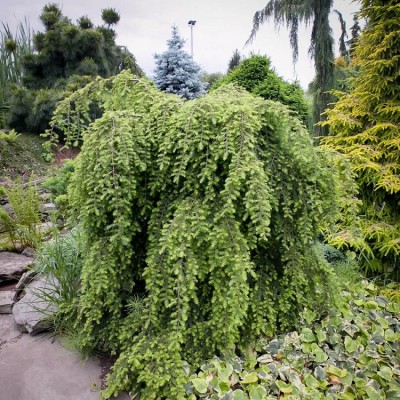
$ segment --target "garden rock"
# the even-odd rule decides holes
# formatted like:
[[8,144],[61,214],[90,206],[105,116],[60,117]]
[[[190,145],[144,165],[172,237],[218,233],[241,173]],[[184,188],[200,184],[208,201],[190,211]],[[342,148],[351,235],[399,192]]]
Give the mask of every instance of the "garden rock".
[[10,203],[4,203],[6,204],[2,205],[3,210],[9,215],[12,216],[14,215],[14,212],[12,207]]
[[37,225],[37,229],[44,235],[50,234],[52,230],[56,228],[56,225],[51,222],[44,222],[42,223]]
[[39,191],[39,195],[42,202],[46,202],[50,201],[52,197],[51,193],[42,191]]
[[13,299],[15,303],[16,302],[23,296],[25,287],[33,281],[35,276],[36,276],[36,272],[34,270],[30,270],[23,274],[20,279],[15,288],[14,297]]
[[13,299],[14,295],[14,291],[12,290],[8,290],[6,291],[0,291],[0,314],[11,314],[12,312]]
[[34,257],[35,253],[35,250],[33,248],[29,247],[28,247],[27,248],[26,247],[22,253],[20,254],[27,257]]
[[43,206],[43,211],[46,213],[52,212],[56,210],[56,205],[53,203],[45,203]]
[[29,266],[33,264],[33,259],[25,256],[14,253],[8,252],[0,252],[0,281],[15,280],[19,280],[22,274],[26,271]]
[[20,329],[34,335],[48,329],[49,325],[47,318],[52,315],[57,311],[57,306],[47,300],[45,296],[56,296],[55,291],[57,284],[55,279],[40,277],[25,286],[25,296],[15,304],[12,311],[16,322],[19,325]]

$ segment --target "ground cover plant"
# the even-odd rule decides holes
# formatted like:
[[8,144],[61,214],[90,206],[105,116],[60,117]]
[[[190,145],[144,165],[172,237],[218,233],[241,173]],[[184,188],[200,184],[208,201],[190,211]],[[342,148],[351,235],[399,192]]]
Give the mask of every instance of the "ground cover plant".
[[52,166],[43,159],[43,145],[46,141],[37,135],[31,134],[17,134],[14,130],[7,133],[0,132],[0,157],[1,161],[0,170],[0,181],[3,185],[8,180],[14,180],[18,178],[24,178],[32,174],[37,177],[45,175]]
[[[123,72],[116,77],[98,79],[61,102],[52,120],[52,128],[63,130],[67,141],[83,140],[81,151],[74,163],[75,169],[69,187],[71,205],[81,226],[83,253],[80,295],[76,328],[80,333],[82,350],[101,349],[118,356],[103,397],[108,398],[124,389],[140,393],[144,399],[186,398],[184,364],[198,365],[214,355],[232,355],[261,335],[271,335],[294,327],[303,307],[322,311],[334,302],[336,290],[334,274],[315,244],[319,223],[335,215],[336,192],[329,161],[325,153],[313,147],[306,129],[283,105],[254,96],[229,84],[196,100],[186,101],[177,96],[160,92],[149,80],[136,78],[128,72]],[[104,110],[100,118],[91,121],[88,111],[93,100]]]
[[332,309],[325,318],[319,319],[315,313],[307,309],[302,314],[301,329],[258,344],[258,351],[253,350],[245,359],[235,358],[226,360],[215,358],[202,365],[200,372],[190,375],[185,387],[188,399],[198,399],[269,400],[282,398],[295,400],[302,399],[342,399],[346,400],[365,399],[400,399],[400,305],[389,301],[386,297],[380,295],[377,287],[372,283],[359,281],[351,290],[345,293],[343,305],[337,309]]

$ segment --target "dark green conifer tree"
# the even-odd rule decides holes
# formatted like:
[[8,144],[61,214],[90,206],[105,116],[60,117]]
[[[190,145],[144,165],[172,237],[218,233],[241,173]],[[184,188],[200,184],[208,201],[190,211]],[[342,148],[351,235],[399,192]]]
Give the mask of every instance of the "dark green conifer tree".
[[[30,97],[34,98],[34,104],[24,110],[22,114],[14,110],[22,111],[20,106],[27,101],[22,102],[15,97],[15,105],[12,98],[10,106],[9,125],[14,128],[40,133],[47,127],[55,104],[63,97],[68,80],[78,81],[73,76],[87,76],[93,78],[97,76],[107,77],[117,74],[124,68],[128,68],[138,75],[142,75],[142,71],[138,66],[133,55],[127,49],[117,45],[115,41],[116,33],[109,27],[119,21],[119,15],[115,10],[111,9],[102,10],[108,27],[95,27],[87,16],[81,17],[76,24],[62,14],[60,7],[56,4],[47,4],[43,9],[40,18],[44,26],[44,31],[35,33],[33,40],[35,51],[26,55],[22,60],[23,68],[23,76],[22,83],[31,92]],[[25,91],[15,90],[16,94],[21,95]]]

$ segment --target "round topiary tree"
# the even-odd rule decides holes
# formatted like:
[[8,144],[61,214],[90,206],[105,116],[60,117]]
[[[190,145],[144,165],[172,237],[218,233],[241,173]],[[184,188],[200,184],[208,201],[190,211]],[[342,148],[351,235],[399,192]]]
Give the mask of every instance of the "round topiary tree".
[[288,83],[275,72],[271,65],[270,59],[267,56],[254,55],[244,60],[237,66],[228,72],[228,74],[214,83],[211,89],[213,90],[225,84],[235,83],[252,93],[257,95],[267,100],[274,100],[288,106],[293,115],[297,116],[304,124],[308,125],[310,118],[310,109],[304,97],[303,91],[298,83]]
[[81,117],[86,115],[92,99],[104,109],[101,117],[85,125],[82,148],[71,183],[71,201],[84,232],[84,257],[78,323],[82,348],[100,347],[119,356],[103,396],[107,399],[121,390],[140,391],[144,399],[185,398],[183,366],[186,360],[195,367],[200,361],[217,354],[230,354],[258,337],[288,329],[295,324],[304,306],[316,310],[330,303],[334,290],[329,267],[314,246],[319,222],[334,213],[335,192],[328,160],[311,144],[308,133],[297,119],[290,116],[287,108],[276,102],[266,101],[228,84],[194,101],[184,101],[177,96],[160,92],[148,80],[135,78],[127,71],[115,77],[98,81],[75,93],[60,104],[52,123],[74,138],[81,129]]

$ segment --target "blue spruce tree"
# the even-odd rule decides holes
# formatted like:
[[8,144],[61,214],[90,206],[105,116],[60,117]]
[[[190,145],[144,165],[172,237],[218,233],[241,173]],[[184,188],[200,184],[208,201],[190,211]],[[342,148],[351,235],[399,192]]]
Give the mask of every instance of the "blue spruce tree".
[[187,99],[193,99],[205,94],[206,90],[207,84],[200,81],[200,66],[194,62],[189,54],[182,49],[185,42],[179,35],[177,27],[172,27],[172,37],[167,42],[168,46],[168,50],[161,54],[155,54],[155,60],[156,64],[154,80],[159,89],[168,93],[173,93]]

